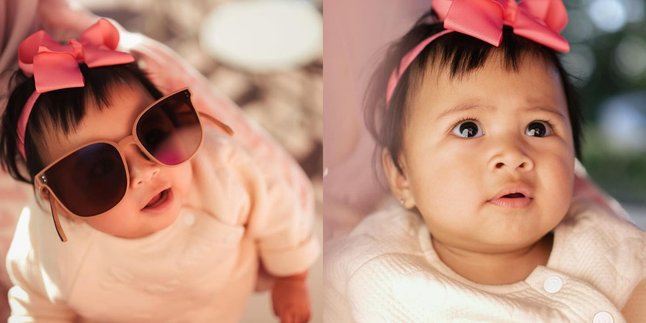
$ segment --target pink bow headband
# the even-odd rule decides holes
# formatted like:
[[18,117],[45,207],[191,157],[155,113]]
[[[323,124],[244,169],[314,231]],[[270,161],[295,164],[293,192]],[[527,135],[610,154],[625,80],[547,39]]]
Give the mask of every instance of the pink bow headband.
[[503,25],[511,26],[515,34],[531,40],[560,52],[569,52],[569,45],[567,41],[560,33],[567,23],[567,12],[561,0],[525,0],[518,4],[515,0],[432,0],[432,7],[444,24],[446,30],[428,37],[411,50],[401,59],[399,67],[391,74],[387,84],[386,102],[389,104],[396,86],[403,73],[426,46],[436,39],[451,32],[457,32],[471,36],[497,47],[501,44]]
[[26,161],[24,138],[28,120],[35,103],[40,94],[56,90],[68,88],[84,87],[84,79],[79,67],[79,63],[84,63],[90,68],[130,63],[134,61],[134,57],[124,52],[116,51],[119,41],[119,32],[107,19],[101,19],[82,33],[78,40],[71,40],[65,45],[58,43],[43,30],[33,33],[21,43],[18,50],[19,66],[23,73],[28,76],[34,76],[36,90],[27,101],[19,119],[17,130],[19,152]]

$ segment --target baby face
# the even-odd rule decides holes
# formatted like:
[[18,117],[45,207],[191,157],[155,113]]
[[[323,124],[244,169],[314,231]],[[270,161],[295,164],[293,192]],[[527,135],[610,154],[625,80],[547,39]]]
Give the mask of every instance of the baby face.
[[[68,213],[60,207],[57,210],[74,221],[82,221],[102,232],[122,238],[138,238],[146,236],[165,228],[174,222],[186,197],[192,177],[190,163],[185,163],[170,167],[161,165],[147,158],[134,143],[119,146],[126,161],[129,179],[129,185],[122,200],[110,210],[95,216],[81,217]],[[45,166],[70,152],[93,141],[102,140],[117,142],[130,135],[136,118],[147,106],[154,102],[153,98],[140,86],[117,85],[110,93],[110,106],[101,110],[91,102],[87,108],[86,114],[74,131],[67,135],[50,129],[45,132],[48,142],[39,147]],[[70,180],[74,178],[71,173]]]
[[461,77],[450,78],[445,68],[430,67],[412,100],[403,136],[401,160],[403,174],[399,173],[386,163],[386,169],[391,183],[407,201],[408,206],[415,205],[425,220],[435,242],[459,249],[481,252],[497,252],[530,246],[555,227],[567,212],[573,191],[574,149],[566,102],[559,76],[555,69],[537,58],[525,57],[516,71],[506,69],[499,54],[494,53],[483,67]]

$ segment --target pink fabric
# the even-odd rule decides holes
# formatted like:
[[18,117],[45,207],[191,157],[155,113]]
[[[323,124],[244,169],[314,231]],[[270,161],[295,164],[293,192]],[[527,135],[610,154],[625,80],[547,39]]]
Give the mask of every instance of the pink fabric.
[[[569,52],[569,44],[565,38],[559,34],[568,22],[567,13],[561,0],[527,0],[517,4],[515,0],[434,0],[432,6],[435,11],[444,22],[444,28],[449,31],[454,31],[475,37],[495,46],[499,46],[502,39],[503,25],[512,26],[515,34],[551,48],[559,52]],[[398,69],[392,73],[388,81],[386,101],[389,102],[400,77],[416,57],[429,43],[448,32],[442,32],[424,40],[403,57]]]
[[43,30],[36,32],[25,39],[18,48],[19,64],[20,69],[28,76],[34,75],[36,91],[29,98],[21,114],[18,124],[18,147],[22,157],[26,160],[24,145],[24,138],[28,119],[39,94],[60,89],[83,87],[84,81],[78,65],[80,63],[86,63],[89,68],[130,63],[134,61],[134,57],[127,53],[115,51],[119,43],[119,32],[107,19],[101,19],[81,34],[79,40],[72,39],[65,45],[60,44]]
[[341,234],[352,227],[366,215],[376,208],[387,195],[383,185],[377,180],[371,156],[375,145],[372,137],[364,126],[362,102],[366,87],[377,63],[380,59],[387,43],[401,37],[420,15],[429,8],[429,0],[348,0],[344,1],[324,1],[324,57],[325,71],[323,75],[324,81],[324,141],[323,161],[325,169],[324,184],[324,233],[326,238]]

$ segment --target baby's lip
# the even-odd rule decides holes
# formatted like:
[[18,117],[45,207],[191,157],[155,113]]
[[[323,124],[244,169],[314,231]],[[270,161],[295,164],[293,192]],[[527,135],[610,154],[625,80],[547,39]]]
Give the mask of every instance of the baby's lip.
[[169,187],[162,187],[164,188],[160,188],[153,190],[154,193],[148,195],[146,199],[143,199],[143,205],[139,208],[142,210],[144,209],[155,199],[163,192],[171,188]]
[[516,182],[518,183],[513,183],[507,184],[500,190],[495,194],[496,195],[487,201],[494,201],[503,198],[526,198],[533,199],[533,191],[530,186],[526,184],[521,182]]

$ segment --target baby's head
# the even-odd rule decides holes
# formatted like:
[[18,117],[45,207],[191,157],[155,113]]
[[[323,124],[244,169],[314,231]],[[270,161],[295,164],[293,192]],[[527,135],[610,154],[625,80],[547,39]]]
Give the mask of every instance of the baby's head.
[[[86,223],[98,230],[121,238],[136,238],[149,235],[170,225],[178,215],[191,180],[190,164],[184,162],[194,155],[203,137],[197,113],[190,103],[190,94],[185,90],[161,99],[161,94],[125,53],[103,48],[107,54],[98,54],[100,59],[113,54],[126,57],[125,61],[114,60],[110,63],[89,68],[87,60],[91,49],[99,47],[85,44],[85,59],[79,57],[70,71],[62,68],[62,64],[55,58],[48,64],[35,58],[33,68],[35,74],[46,69],[49,75],[36,75],[36,81],[24,67],[14,77],[15,88],[11,94],[3,116],[0,137],[2,163],[14,178],[34,185],[40,198],[49,202],[59,234],[64,241],[65,236],[59,225],[57,214]],[[105,20],[89,29],[116,32]],[[81,86],[66,87],[59,84],[76,77],[82,79]],[[36,94],[36,83],[43,88],[60,88],[52,91],[41,90]],[[27,118],[26,127],[21,130],[21,118]]]
[[[579,151],[581,117],[568,78],[554,50],[542,44],[517,35],[511,27],[505,26],[502,32],[502,42],[496,47],[480,39],[456,31],[440,34],[445,28],[434,13],[429,12],[398,42],[392,46],[372,81],[366,100],[366,118],[368,126],[378,143],[386,176],[393,195],[406,207],[418,210],[435,239],[457,247],[485,252],[512,249],[533,244],[556,226],[567,212],[573,189],[575,152]],[[406,69],[397,71],[405,55],[417,48],[421,50]],[[384,80],[394,72],[403,72],[400,77],[392,76],[388,85]],[[419,44],[434,35],[441,35],[419,48]],[[462,19],[475,19],[463,13]]]

